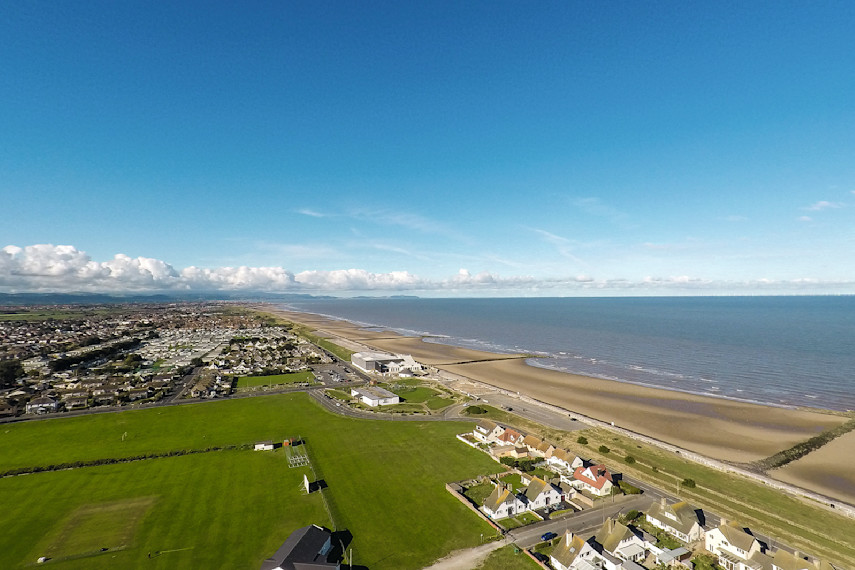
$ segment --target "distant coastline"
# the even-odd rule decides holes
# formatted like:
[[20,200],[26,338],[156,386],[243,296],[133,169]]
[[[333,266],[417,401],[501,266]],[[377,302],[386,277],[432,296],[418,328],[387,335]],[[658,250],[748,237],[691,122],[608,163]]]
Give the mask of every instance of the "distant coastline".
[[855,380],[850,373],[855,367],[855,322],[847,317],[855,312],[855,298],[809,297],[545,299],[369,300],[303,300],[287,303],[290,308],[348,321],[370,330],[377,327],[431,342],[496,353],[524,353],[536,356],[531,366],[602,379],[730,400],[782,407],[822,409],[840,411],[855,409]]

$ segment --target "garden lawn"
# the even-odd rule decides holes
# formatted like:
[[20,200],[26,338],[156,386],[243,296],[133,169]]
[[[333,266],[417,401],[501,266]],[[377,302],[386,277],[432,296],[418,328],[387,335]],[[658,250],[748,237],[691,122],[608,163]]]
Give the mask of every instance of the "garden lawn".
[[[302,435],[337,516],[336,526],[352,532],[354,562],[375,570],[421,568],[456,549],[474,546],[490,527],[445,490],[445,483],[496,472],[496,464],[489,457],[457,441],[454,434],[471,429],[471,424],[456,422],[399,422],[354,419],[327,413],[304,393],[270,396],[12,424],[0,428],[0,461],[4,467],[54,463],[247,443]],[[139,522],[130,548],[55,564],[59,568],[186,568],[207,567],[256,568],[281,545],[291,531],[308,523],[330,524],[316,494],[304,497],[299,487],[304,469],[288,469],[281,452],[223,451],[0,479],[0,495],[7,498],[0,520],[0,567],[18,567],[23,561],[32,562],[51,544],[36,544],[44,536],[61,535],[63,522],[83,507],[146,497],[157,497]],[[148,561],[148,550],[165,552]]]
[[302,371],[293,373],[262,376],[248,376],[239,378],[237,382],[237,388],[248,388],[266,385],[271,386],[284,384],[307,383],[316,384],[314,375],[308,371]]
[[452,398],[438,397],[433,397],[428,399],[426,403],[429,409],[435,411],[446,407],[454,403],[454,401]]
[[419,403],[423,403],[427,401],[431,398],[437,396],[438,392],[430,388],[424,387],[418,387],[414,388],[401,388],[392,391],[401,397],[403,401],[412,404]]

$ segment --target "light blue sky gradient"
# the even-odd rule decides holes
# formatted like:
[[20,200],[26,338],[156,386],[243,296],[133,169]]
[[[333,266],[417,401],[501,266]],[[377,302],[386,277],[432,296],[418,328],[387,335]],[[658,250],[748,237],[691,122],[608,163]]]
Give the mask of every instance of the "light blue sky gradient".
[[[403,290],[426,294],[720,294],[748,292],[855,293],[855,5],[851,2],[584,2],[72,2],[10,1],[0,6],[0,246],[13,245],[0,254],[0,290],[98,290],[196,288],[339,291]],[[36,244],[69,245],[71,250],[28,247]],[[242,265],[254,279],[234,277]]]

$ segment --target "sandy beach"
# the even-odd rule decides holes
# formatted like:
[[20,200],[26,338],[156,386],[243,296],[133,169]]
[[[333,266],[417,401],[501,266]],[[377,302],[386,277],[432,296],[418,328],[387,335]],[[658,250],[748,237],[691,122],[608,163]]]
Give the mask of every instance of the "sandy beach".
[[411,354],[416,360],[449,372],[513,392],[518,392],[548,403],[603,421],[724,461],[747,462],[766,457],[845,421],[844,417],[817,411],[776,407],[703,396],[565,373],[529,365],[523,355],[495,354],[430,342],[417,337],[406,337],[390,331],[364,330],[351,323],[308,314],[264,308],[287,319],[313,327],[325,336],[346,339],[354,344],[389,352]]
[[775,479],[805,488],[811,489],[829,496],[841,498],[851,504],[855,504],[855,432],[850,432],[802,458],[779,469],[771,471],[769,475]]

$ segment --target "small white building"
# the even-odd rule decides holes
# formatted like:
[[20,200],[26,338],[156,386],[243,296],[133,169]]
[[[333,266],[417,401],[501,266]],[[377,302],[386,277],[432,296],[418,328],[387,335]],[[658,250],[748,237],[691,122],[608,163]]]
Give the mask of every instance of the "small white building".
[[386,405],[396,404],[400,402],[400,397],[389,391],[379,387],[361,387],[357,388],[351,388],[351,396],[358,398],[367,405],[374,407]]
[[271,441],[263,441],[255,444],[254,450],[258,451],[260,450],[265,451],[274,450],[274,443]]

